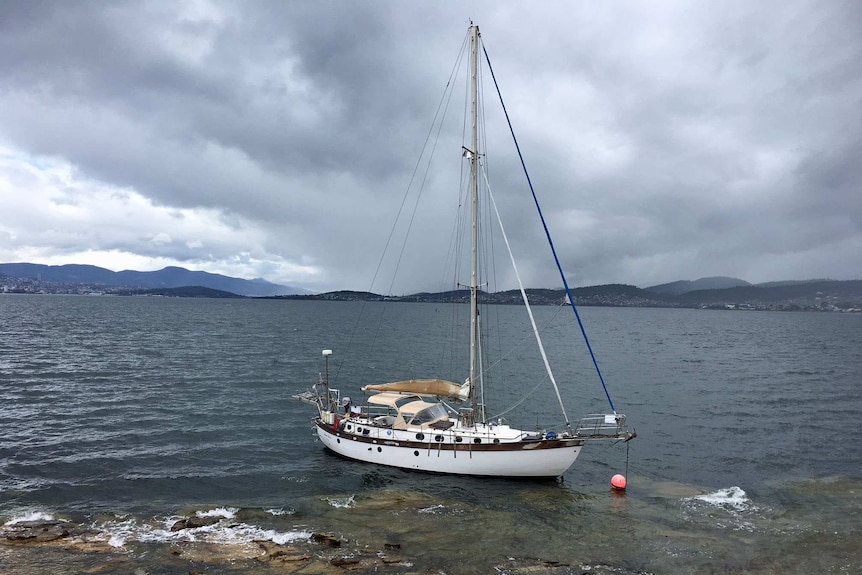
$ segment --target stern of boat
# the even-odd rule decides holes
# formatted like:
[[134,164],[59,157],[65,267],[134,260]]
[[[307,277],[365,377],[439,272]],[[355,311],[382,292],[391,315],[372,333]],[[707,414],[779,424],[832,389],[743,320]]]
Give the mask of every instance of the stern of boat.
[[293,395],[294,399],[314,405],[318,408],[318,419],[325,424],[333,425],[338,418],[338,414],[340,394],[339,390],[330,388],[329,383],[329,357],[333,354],[332,350],[325,349],[321,352],[325,362],[325,369],[324,373],[319,374],[319,380],[307,391]]

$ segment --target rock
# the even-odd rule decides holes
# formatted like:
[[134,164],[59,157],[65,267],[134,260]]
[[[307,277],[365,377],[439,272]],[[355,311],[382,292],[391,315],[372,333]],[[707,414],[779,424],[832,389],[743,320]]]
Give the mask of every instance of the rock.
[[331,547],[341,547],[341,540],[333,535],[327,533],[317,532],[312,534],[311,538],[314,542],[322,544]]
[[64,542],[63,548],[67,551],[82,553],[112,553],[116,552],[116,548],[112,547],[107,541],[102,540],[84,539],[74,539]]
[[341,557],[337,557],[330,560],[330,564],[340,567],[348,567],[356,565],[360,563],[360,559],[356,558]]
[[190,529],[208,526],[215,524],[221,521],[225,517],[217,516],[206,516],[202,517],[194,516],[188,519],[186,523],[188,528]]
[[290,563],[310,560],[311,556],[303,554],[296,550],[282,550],[256,558],[257,561],[262,562],[279,562]]
[[260,549],[265,553],[254,558],[259,562],[268,562],[272,561],[287,562],[296,562],[309,560],[310,556],[302,553],[297,549],[293,547],[282,545],[269,541],[256,541]]
[[193,516],[186,519],[183,519],[176,522],[171,526],[170,531],[174,532],[186,529],[193,529],[213,525],[225,518],[221,516],[205,516],[201,517],[197,516]]
[[72,531],[78,525],[73,523],[64,521],[55,521],[33,521],[21,522],[10,525],[3,528],[4,535],[6,540],[15,543],[42,543],[54,541],[65,538],[70,536]]
[[255,545],[248,543],[226,544],[201,541],[185,541],[177,545],[182,549],[181,559],[189,564],[217,564],[256,559],[261,555],[260,549]]
[[52,519],[48,520],[20,521],[3,527],[6,529],[20,529],[43,528],[51,527],[61,525],[76,525],[76,524],[63,520],[55,520]]
[[0,544],[30,546],[42,546],[60,548],[66,551],[80,553],[113,553],[117,550],[98,532],[92,529],[70,521],[56,520],[20,522],[0,527]]

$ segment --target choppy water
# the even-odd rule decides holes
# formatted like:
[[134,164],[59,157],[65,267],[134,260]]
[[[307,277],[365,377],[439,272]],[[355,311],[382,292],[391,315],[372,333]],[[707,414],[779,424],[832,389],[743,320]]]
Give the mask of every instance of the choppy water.
[[[581,310],[618,411],[626,413],[640,436],[630,444],[627,494],[620,498],[609,491],[610,476],[625,471],[627,449],[623,445],[589,444],[561,482],[546,483],[433,476],[346,462],[324,451],[312,436],[310,407],[290,398],[313,383],[322,367],[320,349],[333,348],[335,384],[345,393],[358,394],[358,386],[384,379],[435,376],[461,379],[459,359],[453,357],[449,310],[430,304],[381,304],[1,295],[0,300],[0,525],[47,515],[85,523],[124,555],[117,566],[101,555],[74,556],[51,548],[28,554],[0,546],[0,573],[129,572],[130,564],[151,573],[187,573],[190,564],[168,553],[171,545],[191,539],[221,547],[253,540],[304,541],[312,531],[330,531],[360,550],[396,544],[408,560],[388,572],[514,573],[520,560],[538,560],[548,573],[862,573],[862,438],[858,420],[862,407],[862,321],[861,315],[598,308]],[[555,365],[571,418],[608,409],[572,318],[565,314],[546,327],[544,335],[551,357],[566,351],[568,359]],[[513,373],[521,385],[488,382],[503,400],[490,406],[500,412],[542,381],[538,361],[507,353],[530,336],[514,322],[523,312],[511,306],[488,311],[502,321],[498,368]],[[506,417],[515,425],[536,425],[535,402],[551,401],[545,385]],[[219,524],[181,533],[168,530],[180,516],[215,514],[226,517]],[[194,564],[206,572],[265,571],[256,562],[205,563]],[[355,320],[384,311],[387,328],[380,330]],[[559,310],[536,309],[539,325],[546,325]]]

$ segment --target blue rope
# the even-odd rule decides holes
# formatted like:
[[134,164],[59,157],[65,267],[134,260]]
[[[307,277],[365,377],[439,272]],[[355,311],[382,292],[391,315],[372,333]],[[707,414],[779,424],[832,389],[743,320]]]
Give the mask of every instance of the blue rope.
[[568,299],[577,319],[580,329],[612,411],[616,415],[616,411],[610,396],[580,316],[559,259],[549,231],[530,178],[507,111],[487,52],[483,44],[482,48],[499,98],[514,142],[535,204],[565,289]]

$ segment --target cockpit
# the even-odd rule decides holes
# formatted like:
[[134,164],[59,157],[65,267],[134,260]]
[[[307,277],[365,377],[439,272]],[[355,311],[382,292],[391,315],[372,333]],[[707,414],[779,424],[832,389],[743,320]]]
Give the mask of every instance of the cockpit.
[[369,403],[384,406],[390,409],[390,414],[396,415],[392,424],[394,429],[405,429],[409,427],[419,427],[424,428],[442,421],[448,421],[448,413],[444,404],[415,395],[407,395],[384,392],[369,397]]

